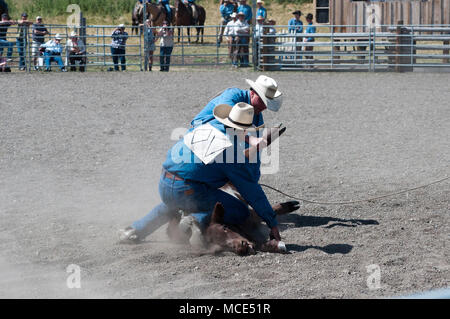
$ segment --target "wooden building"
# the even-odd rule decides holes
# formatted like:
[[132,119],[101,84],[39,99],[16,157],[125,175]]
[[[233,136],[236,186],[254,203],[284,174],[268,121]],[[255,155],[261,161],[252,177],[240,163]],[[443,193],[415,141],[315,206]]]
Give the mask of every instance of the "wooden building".
[[[368,0],[364,1],[358,0],[314,0],[315,19],[318,24],[343,25],[372,25],[376,26],[383,25],[395,25],[399,21],[403,21],[404,24],[408,25],[412,24],[417,25],[439,25],[450,24],[450,0]],[[354,28],[344,28],[337,28],[335,32],[348,32],[355,31]]]

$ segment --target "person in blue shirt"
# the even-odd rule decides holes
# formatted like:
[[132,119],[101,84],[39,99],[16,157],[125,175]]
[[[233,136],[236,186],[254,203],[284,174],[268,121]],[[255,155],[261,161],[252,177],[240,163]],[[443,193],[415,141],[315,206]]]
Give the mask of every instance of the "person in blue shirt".
[[[301,12],[300,10],[297,10],[291,13],[294,15],[294,18],[290,19],[288,23],[288,29],[289,33],[296,34],[301,34],[303,31],[303,22],[300,20]],[[304,39],[300,36],[296,36],[295,38],[295,42],[300,44],[303,40]],[[302,47],[300,46],[302,45],[297,45],[295,48],[296,52],[301,52]],[[297,56],[295,53],[295,56],[290,56],[291,59],[295,59]],[[300,54],[299,59],[303,58]]]
[[217,40],[217,46],[219,46],[222,41],[223,33],[226,26],[231,20],[231,15],[235,10],[235,6],[232,2],[231,0],[221,0],[221,4],[219,8],[221,16],[221,26],[219,36]]
[[45,71],[47,72],[51,71],[51,62],[53,61],[57,62],[57,63],[60,68],[62,72],[66,72],[66,70],[64,64],[62,60],[61,55],[63,51],[63,48],[60,42],[61,42],[62,38],[61,38],[60,34],[56,34],[54,40],[51,40],[41,45],[41,49],[44,50],[44,59],[46,68]]
[[257,4],[256,18],[257,17],[262,16],[265,20],[267,17],[267,12],[266,8],[263,7],[263,1],[261,0],[257,0],[256,4]]
[[237,13],[241,13],[240,12],[244,13],[244,18],[247,23],[250,24],[252,23],[252,10],[250,6],[246,4],[246,0],[240,0],[240,4],[237,9]]
[[290,19],[288,23],[288,31],[291,33],[302,33],[303,31],[303,23],[300,19],[301,13],[301,11],[297,10],[292,13],[294,16],[294,18]]
[[[316,28],[313,24],[313,16],[310,12],[306,17],[306,20],[308,24],[305,30],[305,34],[317,33],[316,32]],[[303,41],[306,42],[314,42],[316,38],[312,37],[305,37]],[[313,46],[305,46],[304,48],[305,52],[309,52],[313,51]],[[312,54],[310,55],[305,55],[305,59],[309,59],[309,60],[313,59],[313,55]]]
[[[238,154],[243,154],[243,150],[248,147],[247,143],[234,142],[234,138],[230,139],[233,145],[228,148],[211,163],[205,164],[191,151],[182,138],[169,150],[166,160],[163,164],[163,171],[160,179],[159,190],[162,202],[141,219],[121,231],[120,240],[136,242],[142,240],[171,219],[181,210],[195,218],[195,222],[203,229],[208,225],[210,216],[216,202],[221,202],[226,209],[225,224],[240,224],[248,218],[249,212],[247,205],[219,189],[227,183],[231,183],[271,230],[272,237],[280,240],[275,214],[258,182],[260,175],[260,161],[237,160]],[[234,88],[228,89],[212,100],[208,104],[194,119],[188,134],[201,125],[209,124],[224,134],[227,134],[226,127],[239,128],[231,124],[243,125],[244,121],[240,118],[232,118],[232,114],[240,112],[239,108],[244,107],[247,112],[244,128],[261,127],[263,122],[261,113],[266,105],[271,109],[278,110],[281,105],[281,94],[275,81],[268,77],[261,75],[255,82],[247,80],[252,90],[256,92],[263,104],[256,107],[247,104],[255,99],[250,92]],[[221,120],[227,118],[231,120],[225,126]],[[221,116],[223,109],[228,110],[228,116]],[[227,154],[232,154],[231,159]]]
[[161,4],[163,8],[166,12],[166,19],[169,23],[169,25],[172,21],[172,10],[169,3],[169,0],[159,0],[159,4]]

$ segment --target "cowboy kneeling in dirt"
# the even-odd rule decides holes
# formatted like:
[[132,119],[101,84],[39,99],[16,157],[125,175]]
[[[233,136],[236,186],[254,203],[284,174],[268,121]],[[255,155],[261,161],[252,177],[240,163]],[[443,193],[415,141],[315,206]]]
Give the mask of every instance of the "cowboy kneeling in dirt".
[[[276,217],[277,213],[271,205],[258,182],[260,175],[260,163],[259,159],[252,161],[242,155],[249,145],[245,140],[246,131],[255,131],[261,128],[253,125],[254,110],[251,105],[241,102],[233,107],[225,104],[218,105],[214,109],[214,115],[215,119],[205,124],[189,130],[184,137],[171,148],[164,163],[159,185],[159,190],[162,202],[141,219],[135,222],[129,227],[120,231],[120,241],[125,242],[139,242],[158,228],[172,219],[176,220],[182,210],[183,216],[178,227],[186,233],[187,238],[193,246],[201,247],[204,243],[202,232],[208,227],[213,209],[216,203],[221,203],[225,211],[223,221],[225,225],[243,225],[251,216],[250,205],[261,219],[266,223],[270,230],[270,237],[278,242],[281,241]],[[231,183],[246,203],[220,188]],[[284,213],[298,209],[298,202],[291,202],[290,205],[277,206],[284,209]],[[236,143],[234,136],[240,137]]]

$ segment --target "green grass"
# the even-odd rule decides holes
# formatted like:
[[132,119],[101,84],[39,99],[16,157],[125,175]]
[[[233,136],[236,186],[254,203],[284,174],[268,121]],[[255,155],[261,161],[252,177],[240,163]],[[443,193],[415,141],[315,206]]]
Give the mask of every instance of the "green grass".
[[68,5],[73,4],[78,4],[85,15],[108,16],[114,19],[131,12],[136,2],[135,0],[28,0],[30,1],[24,0],[21,1],[17,0],[6,1],[10,9],[10,15],[14,17],[19,17],[21,12],[27,12],[30,17],[40,15],[44,17],[53,17],[65,15],[69,15],[66,11]]

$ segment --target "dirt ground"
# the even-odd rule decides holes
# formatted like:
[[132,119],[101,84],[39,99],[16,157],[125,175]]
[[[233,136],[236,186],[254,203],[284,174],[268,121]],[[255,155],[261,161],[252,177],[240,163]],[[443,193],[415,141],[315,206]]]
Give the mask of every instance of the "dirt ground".
[[[161,166],[168,149],[174,142],[170,137],[174,128],[186,128],[193,117],[218,91],[231,86],[246,88],[245,78],[255,79],[258,74],[248,71],[195,72],[158,73],[14,74],[0,76],[0,131],[0,297],[63,298],[87,297],[152,298],[375,298],[396,296],[450,286],[450,185],[449,181],[416,191],[382,200],[344,206],[302,204],[301,210],[280,220],[282,237],[291,253],[285,255],[261,253],[246,258],[230,254],[197,256],[189,247],[169,243],[164,226],[138,246],[117,244],[117,230],[146,214],[159,200],[157,185]],[[265,112],[266,124],[286,124],[287,130],[280,140],[279,172],[261,177],[261,181],[306,199],[332,201],[367,198],[432,182],[450,174],[450,95],[448,74],[290,73],[271,73],[284,93],[284,104],[279,113]],[[81,289],[67,288],[67,265],[79,265],[81,272]],[[268,190],[267,195],[272,202],[286,201],[284,197]],[[379,269],[380,287],[372,280],[377,273]]]

